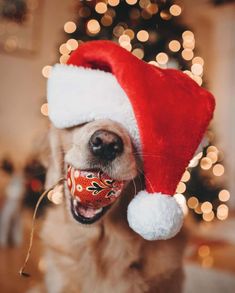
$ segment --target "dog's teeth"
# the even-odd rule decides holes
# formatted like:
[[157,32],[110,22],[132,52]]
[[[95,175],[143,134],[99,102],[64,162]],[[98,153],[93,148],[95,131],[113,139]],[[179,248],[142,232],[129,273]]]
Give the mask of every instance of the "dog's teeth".
[[76,199],[73,199],[73,204],[76,208],[78,203]]
[[95,214],[101,213],[100,212],[104,209],[102,208],[98,209],[95,211]]

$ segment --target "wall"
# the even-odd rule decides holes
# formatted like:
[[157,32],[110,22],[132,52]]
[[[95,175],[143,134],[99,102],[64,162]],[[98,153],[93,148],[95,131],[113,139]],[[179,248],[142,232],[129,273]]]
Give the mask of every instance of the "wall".
[[72,18],[72,8],[73,0],[60,1],[56,0],[40,0],[42,4],[42,15],[40,21],[40,33],[37,38],[40,38],[40,45],[35,56],[23,56],[6,54],[2,52],[0,54],[0,140],[0,157],[7,154],[14,158],[15,162],[21,163],[26,160],[38,145],[42,139],[47,126],[47,119],[42,116],[40,112],[40,105],[44,102],[46,94],[46,81],[41,72],[43,66],[57,62],[57,57],[58,47],[65,37],[63,30],[64,23]]

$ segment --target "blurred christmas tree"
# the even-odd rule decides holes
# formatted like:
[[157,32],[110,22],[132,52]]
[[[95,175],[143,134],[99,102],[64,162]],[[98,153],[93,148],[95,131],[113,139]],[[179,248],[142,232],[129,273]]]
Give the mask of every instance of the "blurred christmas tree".
[[[172,1],[128,0],[104,0],[100,1],[77,1],[74,9],[77,17],[76,21],[69,21],[65,23],[64,30],[67,34],[67,41],[59,46],[60,55],[60,63],[66,63],[71,53],[78,47],[80,43],[91,40],[104,39],[112,40],[139,58],[154,65],[163,68],[177,68],[182,70],[192,78],[201,86],[203,82],[203,72],[204,60],[199,56],[195,56],[195,38],[193,32],[189,30],[180,22],[180,16],[182,12],[180,5],[176,4]],[[178,185],[176,197],[183,206],[186,212],[189,208],[194,211],[194,215],[198,218],[207,221],[212,221],[216,216],[221,220],[227,219],[228,213],[228,207],[224,204],[229,198],[229,192],[223,189],[223,178],[224,168],[221,163],[222,159],[221,154],[216,147],[212,146],[214,140],[210,131],[208,138],[210,146],[206,148],[196,156],[193,159]],[[51,67],[47,65],[43,69],[43,75],[48,78]],[[41,107],[42,114],[47,115],[46,104]]]

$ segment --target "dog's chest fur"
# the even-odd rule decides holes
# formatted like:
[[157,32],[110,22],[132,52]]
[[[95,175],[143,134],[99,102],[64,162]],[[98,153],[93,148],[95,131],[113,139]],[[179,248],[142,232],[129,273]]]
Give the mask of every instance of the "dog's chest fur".
[[120,210],[116,209],[105,217],[102,221],[97,224],[90,226],[83,226],[71,220],[65,208],[62,206],[54,207],[48,214],[41,235],[46,248],[45,254],[46,268],[46,283],[47,291],[55,293],[64,292],[80,292],[84,293],[93,292],[115,292],[119,293],[134,292],[180,292],[182,281],[182,267],[183,241],[180,235],[174,239],[166,241],[149,242],[144,240],[133,232],[128,226],[124,217],[119,216]]

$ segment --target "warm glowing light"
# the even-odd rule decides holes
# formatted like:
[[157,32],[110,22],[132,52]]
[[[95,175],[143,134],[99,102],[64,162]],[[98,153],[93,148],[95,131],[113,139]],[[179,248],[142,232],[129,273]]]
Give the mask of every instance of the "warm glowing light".
[[189,76],[191,78],[193,78],[193,76],[192,72],[188,70],[184,70],[183,72]]
[[179,16],[181,14],[182,10],[180,6],[175,4],[171,6],[169,10],[172,15],[175,16]]
[[126,49],[126,50],[130,52],[132,50],[132,46],[128,41],[124,41],[120,43],[120,46]]
[[219,220],[223,220],[227,219],[229,210],[228,208],[229,207],[224,204],[222,204],[218,206],[217,211],[217,217]]
[[46,65],[48,66],[44,66],[42,70],[42,75],[46,78],[48,78],[49,77],[51,72],[52,66]]
[[113,7],[118,5],[120,2],[120,0],[108,0],[108,4],[111,6],[113,6]]
[[41,108],[40,111],[41,109],[41,114],[45,116],[48,116],[48,103],[44,103],[41,107]]
[[173,52],[178,52],[179,51],[181,47],[180,42],[176,40],[172,40],[169,44],[169,49]]
[[62,44],[59,49],[59,52],[62,54],[69,54],[71,51],[70,47],[65,44]]
[[202,258],[206,257],[210,255],[210,247],[207,245],[201,245],[198,250],[198,256]]
[[194,75],[193,74],[193,79],[196,81],[199,86],[201,86],[203,82],[202,78],[200,76]]
[[215,152],[218,153],[218,149],[214,146],[212,145],[207,148],[207,153],[211,152]]
[[153,61],[149,61],[148,63],[153,65],[159,67],[159,65],[156,61],[152,60]]
[[151,14],[156,14],[158,12],[158,8],[157,4],[153,3],[149,3],[146,8],[147,12]]
[[213,266],[214,261],[212,256],[207,256],[209,257],[205,257],[202,261],[201,266],[204,268],[209,268]]
[[70,56],[71,55],[65,54],[63,54],[60,58],[60,63],[62,64],[66,64]]
[[183,39],[194,39],[194,35],[192,31],[186,30],[188,31],[185,31],[182,35]]
[[75,32],[76,28],[77,28],[76,24],[72,21],[69,21],[65,23],[64,26],[64,31],[67,33],[71,33]]
[[203,170],[209,170],[211,168],[212,164],[212,162],[210,158],[205,157],[201,159],[200,165]]
[[196,212],[194,213],[201,214],[202,214],[201,208],[201,204],[199,203],[194,210]]
[[122,42],[126,42],[130,43],[130,37],[128,35],[124,34],[120,36],[118,42],[119,40],[120,45]]
[[178,193],[174,195],[174,197],[182,209],[184,215],[187,215],[188,211],[188,208],[186,204],[186,200],[184,195],[179,193]]
[[192,65],[191,68],[192,73],[199,76],[200,75],[203,73],[203,68],[201,64],[198,64],[196,63]]
[[76,50],[78,47],[78,41],[74,39],[70,39],[66,42],[66,46],[71,50]]
[[149,33],[145,30],[140,30],[137,34],[137,39],[142,42],[146,42],[149,38]]
[[105,15],[101,18],[101,22],[103,26],[108,26],[112,25],[113,19],[110,15]]
[[184,193],[186,189],[186,187],[185,183],[181,182],[180,181],[177,187],[176,192],[177,193]]
[[142,59],[143,59],[144,55],[144,53],[143,49],[139,48],[135,48],[132,52],[132,54],[136,56],[137,58]]
[[218,195],[220,201],[225,202],[229,200],[230,198],[230,192],[228,190],[224,189],[220,191]]
[[127,4],[132,5],[136,4],[137,2],[137,0],[126,0]]
[[100,29],[100,25],[98,21],[96,19],[92,19],[88,21],[87,26],[88,31],[92,34],[96,34],[99,33]]
[[161,11],[160,13],[160,17],[164,20],[169,20],[171,18],[171,14],[168,13],[168,11]]
[[190,49],[184,49],[181,53],[181,54],[183,58],[184,59],[188,61],[192,59],[194,55],[193,51]]
[[48,194],[47,196],[50,201],[57,205],[61,204],[63,200],[63,193],[58,191],[51,190]]
[[204,221],[209,222],[213,220],[215,216],[213,211],[212,211],[208,213],[203,213],[202,217]]
[[189,171],[186,170],[183,175],[181,179],[182,182],[186,182],[190,180],[190,175]]
[[130,39],[130,40],[134,39],[135,35],[134,31],[131,29],[126,29],[123,34],[128,35]]
[[107,10],[107,5],[103,2],[98,2],[95,7],[96,12],[100,14],[104,14]]
[[194,209],[198,206],[199,202],[197,198],[193,196],[189,198],[187,202],[188,207],[192,209]]
[[186,38],[188,39],[184,39],[183,44],[183,46],[186,50],[187,49],[193,50],[195,46],[195,40],[190,38]]
[[207,157],[211,159],[210,160],[213,162],[211,163],[216,163],[218,159],[218,156],[216,152],[207,152]]
[[122,26],[118,25],[119,26],[115,26],[113,30],[113,34],[117,37],[120,37],[124,32],[124,28]]
[[224,166],[220,164],[216,164],[213,168],[213,174],[216,176],[222,176],[223,175],[225,170],[224,171]]
[[206,214],[211,213],[213,207],[211,203],[207,201],[205,202],[204,202],[201,204],[201,208],[202,212]]
[[198,57],[194,57],[192,61],[192,64],[199,64],[203,66],[204,65],[204,61],[203,58],[196,56]]
[[169,58],[168,59],[168,55],[165,53],[162,52],[158,54],[157,53],[156,60],[159,64],[163,65],[167,63]]

